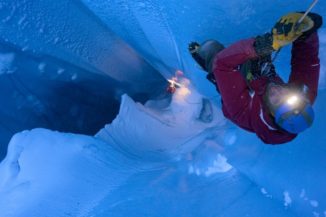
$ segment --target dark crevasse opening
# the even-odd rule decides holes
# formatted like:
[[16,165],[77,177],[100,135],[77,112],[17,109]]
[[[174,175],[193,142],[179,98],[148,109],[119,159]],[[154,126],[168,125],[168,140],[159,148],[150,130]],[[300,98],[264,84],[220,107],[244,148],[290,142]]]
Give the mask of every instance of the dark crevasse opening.
[[127,82],[120,82],[113,79],[106,75],[93,73],[57,58],[45,55],[35,55],[23,52],[12,46],[2,43],[0,46],[0,51],[2,58],[2,69],[3,73],[0,77],[0,85],[1,89],[0,100],[3,104],[0,108],[0,142],[1,146],[0,151],[0,156],[1,160],[5,156],[8,142],[13,135],[19,131],[31,129],[40,127],[59,131],[93,135],[106,124],[111,122],[116,116],[119,110],[120,100],[121,94],[127,92],[137,101],[144,102],[155,95],[157,93],[133,90]]

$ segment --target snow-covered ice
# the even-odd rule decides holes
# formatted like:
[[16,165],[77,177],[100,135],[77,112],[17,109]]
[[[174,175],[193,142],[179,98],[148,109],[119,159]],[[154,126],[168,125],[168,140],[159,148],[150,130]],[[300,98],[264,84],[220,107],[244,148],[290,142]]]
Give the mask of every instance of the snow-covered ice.
[[14,61],[15,55],[14,53],[0,53],[0,75],[1,75],[5,73],[10,73],[12,70],[12,62]]
[[284,197],[284,206],[286,207],[291,205],[292,204],[292,200],[290,196],[289,192],[286,191],[283,193]]
[[313,200],[310,201],[311,206],[316,207],[318,207],[319,203],[317,202],[319,201]]
[[[20,133],[14,136],[9,145],[8,155],[0,166],[0,174],[2,178],[0,184],[0,207],[4,216],[19,216],[23,214],[30,216],[42,216],[48,213],[57,216],[62,216],[62,213],[69,213],[74,216],[79,215],[85,216],[92,209],[97,206],[100,200],[122,184],[125,179],[141,170],[155,169],[155,164],[144,164],[139,160],[128,159],[128,154],[124,156],[114,149],[124,149],[125,152],[143,159],[153,159],[151,153],[156,153],[156,159],[160,155],[168,160],[190,152],[206,140],[209,130],[213,130],[226,124],[221,112],[216,106],[212,105],[213,119],[211,123],[205,123],[200,120],[200,114],[203,108],[202,97],[187,85],[178,89],[171,102],[165,107],[161,107],[161,102],[149,102],[150,108],[135,102],[128,95],[123,96],[119,116],[104,128],[94,137],[54,132],[43,129],[37,129]],[[197,171],[208,177],[214,174],[228,172],[232,167],[224,156],[215,151],[215,157],[205,167],[203,163],[206,159],[196,159],[196,164],[202,164],[201,172]],[[77,205],[76,210],[71,210],[71,205],[66,201],[73,201]],[[195,106],[189,106],[189,101],[199,101]],[[57,198],[51,204],[47,201],[51,198]],[[184,95],[185,91],[183,88],[187,89],[188,93]],[[175,161],[183,161],[185,157]],[[119,166],[122,161],[124,166]],[[160,166],[164,165],[163,160]]]

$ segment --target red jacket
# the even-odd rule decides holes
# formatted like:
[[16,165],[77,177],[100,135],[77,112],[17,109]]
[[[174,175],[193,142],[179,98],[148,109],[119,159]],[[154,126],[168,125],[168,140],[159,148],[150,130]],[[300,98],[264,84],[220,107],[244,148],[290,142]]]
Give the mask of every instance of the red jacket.
[[[248,60],[254,58],[258,58],[253,45],[255,39],[242,40],[232,45],[218,53],[214,59],[213,66],[213,72],[219,89],[221,94],[223,104],[222,109],[225,116],[240,127],[254,133],[264,142],[268,144],[279,144],[289,142],[295,138],[297,134],[292,134],[285,131],[276,126],[273,120],[263,102],[263,96],[269,81],[266,77],[262,77],[251,82],[250,85],[255,94],[250,94],[248,85],[239,70],[239,66]],[[314,103],[317,93],[320,67],[318,58],[319,42],[317,33],[313,33],[306,40],[294,42],[292,47],[291,72],[288,83],[297,84],[304,84],[308,86],[309,90],[308,95],[311,103]],[[284,83],[280,77],[276,76],[274,79],[275,82]]]

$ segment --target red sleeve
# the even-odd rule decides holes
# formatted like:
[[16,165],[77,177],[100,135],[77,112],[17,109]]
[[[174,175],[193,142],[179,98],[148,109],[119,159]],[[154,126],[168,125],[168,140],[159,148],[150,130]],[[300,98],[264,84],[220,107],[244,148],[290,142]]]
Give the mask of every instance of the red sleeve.
[[305,84],[308,88],[308,95],[311,103],[314,103],[316,96],[317,96],[320,67],[320,62],[318,57],[319,49],[319,41],[317,32],[312,34],[304,40],[299,40],[293,43],[292,52],[291,66],[292,66],[291,72],[289,80],[289,83],[300,85]]
[[241,74],[238,67],[249,59],[257,57],[256,53],[253,46],[254,39],[247,39],[235,43],[218,53],[214,60],[213,71],[218,87],[220,91],[223,103],[223,111],[225,116],[235,123],[241,127],[250,131],[252,131],[252,127],[250,121],[250,108],[252,99],[249,93],[249,89],[247,84],[245,80]]

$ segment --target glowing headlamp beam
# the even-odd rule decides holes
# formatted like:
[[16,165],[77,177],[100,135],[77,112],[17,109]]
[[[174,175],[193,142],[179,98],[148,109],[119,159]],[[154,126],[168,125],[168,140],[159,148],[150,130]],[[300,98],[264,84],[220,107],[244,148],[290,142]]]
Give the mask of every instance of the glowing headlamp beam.
[[291,106],[297,105],[299,101],[299,97],[297,95],[293,95],[289,97],[286,102]]

